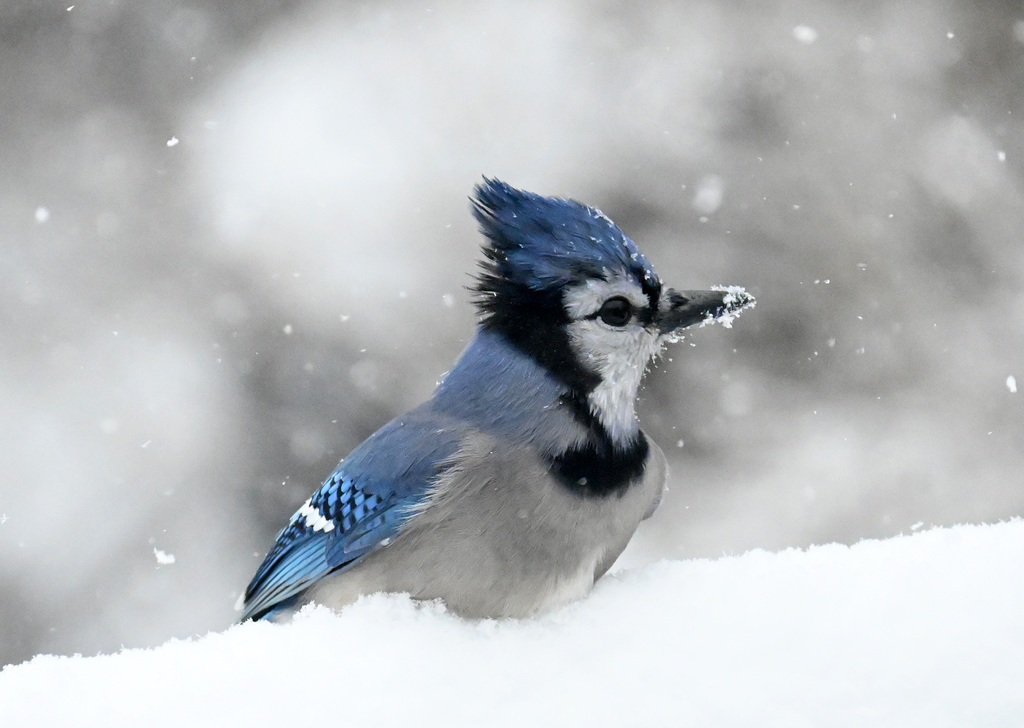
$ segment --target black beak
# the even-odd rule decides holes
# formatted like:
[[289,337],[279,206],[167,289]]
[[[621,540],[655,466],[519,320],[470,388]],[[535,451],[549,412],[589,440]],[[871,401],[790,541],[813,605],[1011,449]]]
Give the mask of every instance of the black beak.
[[703,324],[719,321],[728,327],[741,310],[754,306],[756,299],[740,287],[729,287],[716,290],[702,291],[681,291],[667,289],[665,301],[668,305],[659,316],[659,327],[661,335],[670,335],[695,324]]

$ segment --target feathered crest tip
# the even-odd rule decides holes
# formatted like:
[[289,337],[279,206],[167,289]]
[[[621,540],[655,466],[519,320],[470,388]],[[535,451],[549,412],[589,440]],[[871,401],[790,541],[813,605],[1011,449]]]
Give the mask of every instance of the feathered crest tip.
[[502,181],[485,177],[472,198],[473,212],[487,241],[483,247],[484,257],[476,286],[477,304],[485,314],[492,313],[508,300],[534,294],[543,296],[559,292],[567,285],[575,284],[594,277],[605,278],[618,271],[634,276],[645,290],[660,288],[660,282],[650,263],[631,240],[604,213],[573,200],[542,196],[515,188]]

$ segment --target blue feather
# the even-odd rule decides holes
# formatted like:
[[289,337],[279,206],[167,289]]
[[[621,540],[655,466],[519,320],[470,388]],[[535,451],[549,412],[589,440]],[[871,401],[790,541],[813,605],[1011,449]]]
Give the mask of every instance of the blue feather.
[[425,503],[435,480],[444,470],[459,444],[457,432],[444,415],[431,411],[425,405],[391,422],[361,444],[292,517],[289,523],[278,535],[275,543],[246,590],[242,620],[260,619],[287,605],[324,576],[350,568],[396,535],[411,513]]
[[484,250],[486,260],[477,287],[478,303],[487,314],[501,305],[511,289],[525,289],[531,291],[561,291],[565,286],[596,278],[605,280],[612,271],[624,271],[636,278],[646,293],[656,295],[662,284],[651,264],[630,238],[602,212],[574,201],[543,196],[519,190],[502,181],[486,179],[477,187],[473,212],[490,244]]

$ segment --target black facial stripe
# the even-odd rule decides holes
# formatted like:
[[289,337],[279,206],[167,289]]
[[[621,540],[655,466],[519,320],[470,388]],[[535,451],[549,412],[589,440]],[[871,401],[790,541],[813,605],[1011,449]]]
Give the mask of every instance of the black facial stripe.
[[658,313],[662,287],[660,280],[655,279],[653,282],[647,279],[645,275],[638,278],[642,292],[648,297],[649,307],[638,310],[637,314],[640,321],[645,327],[649,327],[656,321]]
[[657,311],[659,306],[662,284],[658,281],[651,283],[646,280],[640,280],[641,290],[647,295],[649,302],[651,311]]
[[566,328],[569,322],[559,293],[507,288],[502,291],[503,299],[499,305],[494,305],[482,323],[484,328],[501,334],[519,349],[530,356],[550,373],[566,384],[570,392],[582,399],[600,383],[599,376],[583,368],[571,347],[569,336]]

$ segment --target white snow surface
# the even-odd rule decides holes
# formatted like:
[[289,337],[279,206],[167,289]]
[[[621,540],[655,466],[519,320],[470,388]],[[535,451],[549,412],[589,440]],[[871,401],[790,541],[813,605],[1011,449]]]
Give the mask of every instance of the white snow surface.
[[247,623],[199,638],[97,657],[42,656],[0,672],[0,724],[7,726],[277,726],[281,725],[592,726],[1021,726],[1024,715],[1024,520],[929,530],[887,540],[770,553],[761,551],[713,560],[665,561],[601,580],[591,596],[547,617],[525,621],[466,621],[447,614],[439,604],[418,605],[398,595],[371,595],[338,614],[321,607],[304,609],[291,624]]

